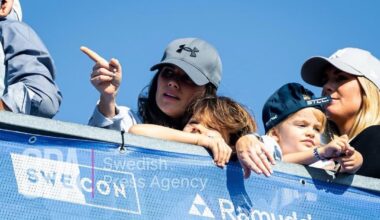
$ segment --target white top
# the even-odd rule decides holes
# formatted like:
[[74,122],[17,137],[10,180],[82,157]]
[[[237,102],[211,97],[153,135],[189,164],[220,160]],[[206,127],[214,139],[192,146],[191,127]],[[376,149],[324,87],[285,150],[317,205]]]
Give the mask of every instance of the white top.
[[94,111],[89,121],[88,125],[98,127],[110,129],[119,131],[123,130],[128,132],[129,128],[133,125],[141,123],[141,121],[137,115],[129,108],[125,106],[117,106],[116,104],[116,112],[117,114],[112,118],[108,118],[103,115],[98,109],[98,105],[97,104]]

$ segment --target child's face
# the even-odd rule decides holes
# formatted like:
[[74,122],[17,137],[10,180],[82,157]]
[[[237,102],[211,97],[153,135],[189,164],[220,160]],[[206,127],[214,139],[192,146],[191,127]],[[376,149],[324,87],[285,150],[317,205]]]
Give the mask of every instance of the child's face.
[[228,138],[228,134],[225,132],[227,134],[222,133],[219,131],[209,126],[208,125],[207,115],[205,115],[202,117],[197,117],[195,114],[188,122],[184,128],[183,131],[191,133],[197,133],[213,137],[219,137],[224,139],[227,144],[229,140]]
[[320,142],[322,127],[322,123],[318,119],[315,111],[319,111],[314,108],[308,107],[300,110],[292,115],[277,126],[275,127],[273,131],[270,135],[277,141],[280,146],[282,150],[284,155],[290,153],[305,151],[315,146],[319,146]]

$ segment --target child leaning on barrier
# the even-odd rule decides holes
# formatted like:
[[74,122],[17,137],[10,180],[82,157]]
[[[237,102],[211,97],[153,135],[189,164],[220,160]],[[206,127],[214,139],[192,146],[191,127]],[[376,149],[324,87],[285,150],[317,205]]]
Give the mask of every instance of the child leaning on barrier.
[[53,61],[48,51],[36,33],[27,25],[21,21],[21,9],[18,0],[2,0],[0,14],[0,33],[2,49],[0,53],[1,64],[0,67],[0,111],[5,110],[20,113],[44,117],[51,118],[58,112],[62,97],[58,88],[54,81],[55,77],[55,71]]
[[286,162],[297,163],[312,166],[329,170],[334,170],[335,166],[334,160],[340,164],[340,172],[354,173],[361,167],[363,160],[361,154],[349,145],[347,134],[336,138],[327,144],[321,146],[321,135],[326,124],[326,117],[322,110],[322,105],[330,102],[330,97],[316,98],[312,92],[301,85],[296,83],[290,83],[284,85],[273,94],[269,98],[264,105],[262,115],[266,134],[263,138],[264,144],[273,154],[276,160],[282,160]]
[[231,99],[226,97],[221,97],[210,96],[196,100],[191,106],[190,112],[194,112],[191,118],[187,123],[182,131],[162,126],[150,124],[138,124],[134,125],[129,129],[129,133],[174,141],[203,146],[211,151],[213,155],[215,163],[219,166],[223,166],[229,161],[231,154],[236,151],[234,146],[238,139],[242,136],[249,133],[255,132],[257,128],[256,124],[250,114],[243,106]]

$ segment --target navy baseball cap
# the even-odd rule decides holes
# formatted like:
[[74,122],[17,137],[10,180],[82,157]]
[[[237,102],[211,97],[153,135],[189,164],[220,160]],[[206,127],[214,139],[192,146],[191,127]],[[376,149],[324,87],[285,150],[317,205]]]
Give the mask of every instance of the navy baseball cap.
[[217,89],[220,83],[222,75],[222,63],[219,55],[216,49],[212,45],[205,41],[201,39],[197,38],[182,38],[174,40],[170,43],[165,50],[162,60],[157,64],[151,67],[152,71],[169,64],[177,66],[183,70],[193,81],[193,82],[199,86],[204,85],[211,82]]
[[331,101],[331,97],[328,96],[324,97],[316,98],[314,94],[309,90],[305,88],[300,84],[296,83],[289,83],[284,85],[280,88],[274,93],[270,96],[264,105],[262,112],[262,119],[264,124],[265,132],[266,133],[272,128],[281,122],[285,119],[290,115],[304,108],[309,107],[314,107],[321,110],[323,106]]

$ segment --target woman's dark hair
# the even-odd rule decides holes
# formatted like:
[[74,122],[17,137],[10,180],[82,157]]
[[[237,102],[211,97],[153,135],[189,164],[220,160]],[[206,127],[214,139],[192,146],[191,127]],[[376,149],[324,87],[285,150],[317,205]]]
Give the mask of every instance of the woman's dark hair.
[[[186,109],[185,113],[182,117],[178,118],[172,118],[167,115],[159,109],[157,105],[155,95],[156,97],[157,85],[158,77],[160,73],[159,69],[148,86],[148,93],[146,94],[141,93],[138,99],[138,110],[141,117],[143,123],[147,123],[159,125],[176,129],[182,130],[192,115],[191,108]],[[216,96],[216,88],[212,83],[206,84],[206,88],[205,92],[203,96]]]

